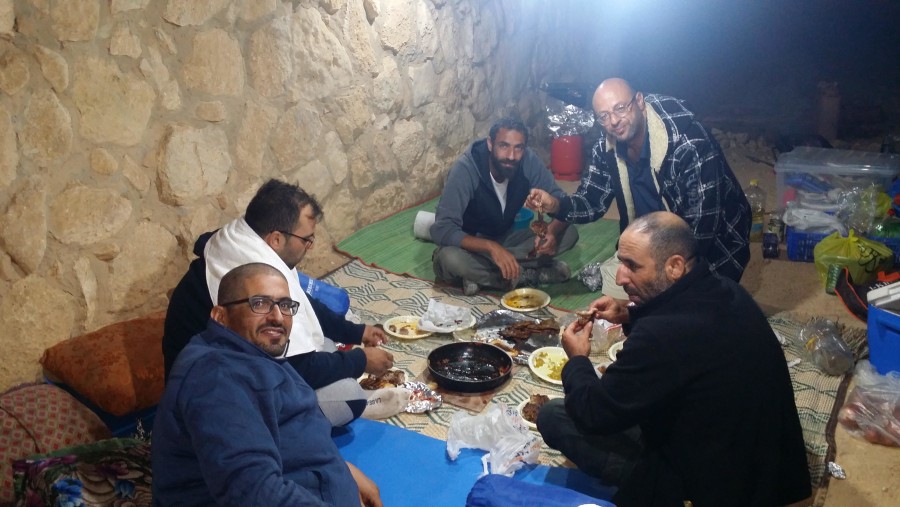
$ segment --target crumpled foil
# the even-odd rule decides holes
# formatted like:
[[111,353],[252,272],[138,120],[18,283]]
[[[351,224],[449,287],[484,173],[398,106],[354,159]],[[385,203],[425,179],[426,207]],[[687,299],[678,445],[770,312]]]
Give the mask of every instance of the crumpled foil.
[[398,386],[411,391],[409,402],[404,412],[413,413],[423,413],[427,411],[436,409],[442,405],[442,397],[425,383],[420,381],[409,381]]
[[581,108],[564,102],[559,100],[550,98],[547,101],[546,109],[548,130],[556,137],[579,135],[587,133],[594,126],[594,116],[593,112]]
[[602,263],[598,262],[594,263],[590,263],[584,266],[579,272],[577,276],[580,281],[593,292],[595,292],[602,289],[602,282],[601,267]]
[[839,465],[832,461],[827,463],[827,467],[829,472],[831,476],[837,479],[846,479],[846,474],[843,468]]

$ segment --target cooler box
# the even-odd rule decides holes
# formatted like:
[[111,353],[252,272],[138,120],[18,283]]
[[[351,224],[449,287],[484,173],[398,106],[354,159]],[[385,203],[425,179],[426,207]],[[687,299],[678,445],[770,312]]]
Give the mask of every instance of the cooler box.
[[900,174],[900,155],[870,152],[806,147],[797,147],[791,151],[780,155],[775,165],[776,177],[777,207],[784,209],[788,201],[799,201],[801,205],[806,204],[813,208],[821,207],[826,199],[828,192],[833,189],[843,190],[873,183],[887,189],[895,175]]
[[891,371],[900,371],[900,314],[869,304],[868,310],[867,335],[870,356],[869,360],[879,373],[884,375]]

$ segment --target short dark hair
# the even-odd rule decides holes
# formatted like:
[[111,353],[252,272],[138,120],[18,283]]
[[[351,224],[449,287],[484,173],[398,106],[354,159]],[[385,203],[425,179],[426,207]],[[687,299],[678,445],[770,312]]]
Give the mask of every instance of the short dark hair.
[[633,221],[630,227],[637,231],[648,235],[652,258],[659,269],[672,255],[680,255],[687,260],[695,258],[698,251],[698,243],[690,226],[682,219],[672,220],[667,213],[657,212],[641,216]]
[[261,238],[274,231],[289,231],[294,229],[298,222],[301,209],[307,205],[311,206],[314,217],[319,221],[323,214],[322,208],[315,198],[298,186],[277,180],[271,179],[261,186],[248,205],[245,215],[245,221]]
[[524,135],[524,141],[527,146],[528,139],[528,129],[522,121],[516,118],[508,117],[504,117],[493,124],[489,131],[489,136],[492,142],[496,140],[496,137],[500,129],[514,130],[520,132]]
[[251,296],[248,294],[243,294],[243,282],[247,279],[259,275],[276,275],[284,279],[284,275],[276,268],[270,265],[263,263],[249,263],[237,267],[226,273],[222,278],[218,289],[217,296],[219,303],[228,302],[245,298]]

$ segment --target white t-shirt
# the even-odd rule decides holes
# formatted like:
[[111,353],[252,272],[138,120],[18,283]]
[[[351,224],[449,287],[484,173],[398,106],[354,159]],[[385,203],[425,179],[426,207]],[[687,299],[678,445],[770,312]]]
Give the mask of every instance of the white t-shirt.
[[504,182],[500,183],[497,182],[492,175],[491,178],[495,192],[500,202],[501,208],[501,213],[505,212],[506,199],[509,181],[509,179],[504,180]]

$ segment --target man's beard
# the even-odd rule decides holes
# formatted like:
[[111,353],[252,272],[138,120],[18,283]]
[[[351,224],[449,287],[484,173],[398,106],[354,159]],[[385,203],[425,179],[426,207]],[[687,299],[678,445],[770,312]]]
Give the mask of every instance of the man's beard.
[[664,271],[660,271],[654,280],[643,289],[632,294],[625,291],[630,295],[636,295],[640,297],[641,301],[638,305],[642,305],[646,304],[657,297],[673,285],[667,278]]
[[[522,159],[515,161],[510,160],[508,161],[502,161],[496,157],[492,152],[491,154],[491,161],[494,168],[498,174],[504,178],[504,180],[509,180],[515,175],[522,163]],[[510,167],[503,164],[512,164]]]

